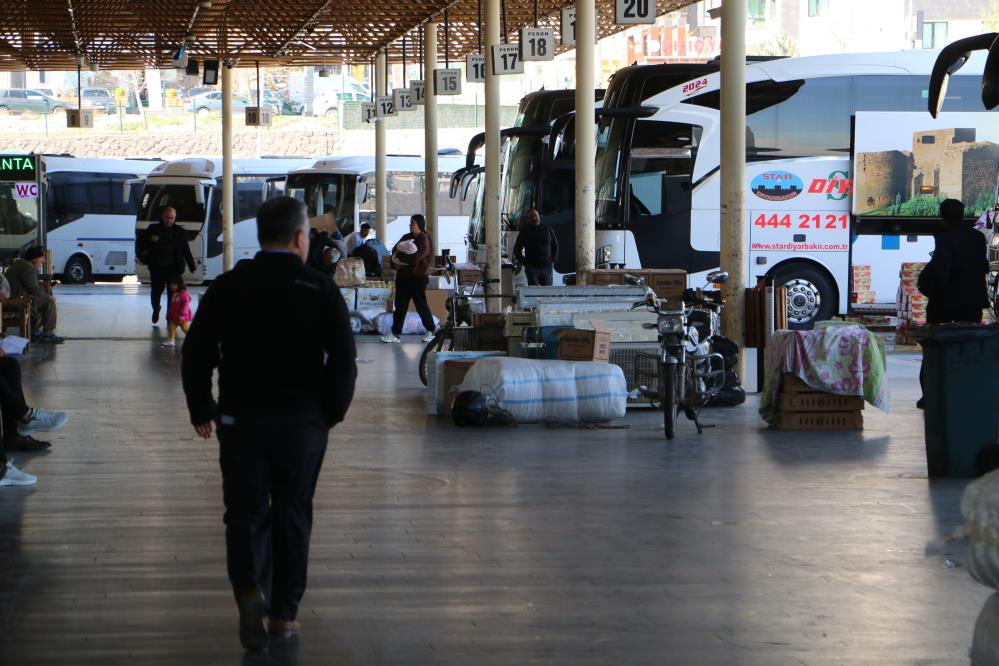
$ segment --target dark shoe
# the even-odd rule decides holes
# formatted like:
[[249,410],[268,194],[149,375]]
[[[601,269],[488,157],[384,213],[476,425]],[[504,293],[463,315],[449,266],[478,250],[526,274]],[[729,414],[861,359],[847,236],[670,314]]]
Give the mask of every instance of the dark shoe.
[[29,436],[19,436],[3,441],[3,447],[6,451],[29,452],[34,452],[45,451],[51,447],[51,443],[39,440]]
[[264,621],[267,612],[265,600],[259,592],[252,592],[243,595],[238,601],[240,618],[239,623],[239,636],[241,644],[246,650],[260,651],[267,647],[268,641],[268,636]]
[[269,623],[269,632],[272,638],[279,639],[289,639],[297,637],[300,632],[300,625],[295,621],[271,619]]
[[40,337],[39,341],[43,343],[56,344],[62,344],[65,342],[65,338],[54,334],[47,334]]
[[157,308],[153,310],[152,319],[152,324],[156,324],[159,322],[159,318],[160,312],[159,308]]
[[916,407],[919,409],[925,409],[925,400],[924,398],[920,398],[916,403]]

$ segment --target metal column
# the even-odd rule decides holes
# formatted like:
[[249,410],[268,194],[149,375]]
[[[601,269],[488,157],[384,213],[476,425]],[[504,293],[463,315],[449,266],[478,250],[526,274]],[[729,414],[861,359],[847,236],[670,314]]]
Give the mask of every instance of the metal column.
[[[387,245],[387,173],[386,164],[387,142],[385,119],[377,119],[375,123],[376,137],[376,171],[375,194],[376,218],[376,237]],[[386,66],[386,53],[382,51],[377,54],[375,67],[376,97],[387,95]]]
[[[233,120],[232,115],[232,70],[229,63],[222,63],[222,149],[223,171],[221,194],[222,198],[223,258],[223,270],[228,272],[233,266],[234,251],[233,244],[233,228],[234,222],[233,199],[233,153],[232,146],[233,142],[232,129]],[[205,256],[202,260],[207,263],[209,257]]]
[[724,0],[721,33],[722,38],[720,103],[721,109],[720,193],[721,219],[720,261],[721,269],[729,272],[730,280],[722,289],[726,305],[723,314],[723,333],[742,347],[745,340],[745,242],[744,215],[746,139],[745,48],[746,4],[744,0]]
[[[500,163],[500,79],[494,73],[492,47],[499,44],[501,19],[500,0],[485,0],[484,30],[485,68],[485,120],[484,124],[485,144],[485,168],[484,222],[486,246],[486,257],[485,274],[487,293],[500,293],[502,282],[500,199],[501,182]],[[487,299],[487,311],[498,313],[501,309],[501,299]]]
[[430,22],[424,26],[424,52],[425,90],[431,93],[424,96],[425,148],[425,215],[427,222],[427,228],[433,243],[433,254],[437,255],[439,251],[437,201],[438,189],[438,128],[437,101],[432,89],[433,72],[437,62],[437,32],[438,24]]
[[576,36],[575,141],[576,148],[575,161],[575,218],[577,283],[586,283],[586,272],[595,269],[595,163],[596,151],[594,127],[595,117],[595,58],[596,46],[594,41],[596,13],[594,0],[579,0],[576,4]]

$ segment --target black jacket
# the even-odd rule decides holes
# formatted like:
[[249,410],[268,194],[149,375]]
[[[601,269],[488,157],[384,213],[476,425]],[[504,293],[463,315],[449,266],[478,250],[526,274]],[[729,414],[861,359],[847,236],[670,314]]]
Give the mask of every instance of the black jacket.
[[[203,296],[183,347],[182,380],[192,424],[206,423],[217,416],[290,418],[315,423],[317,418],[329,428],[342,420],[353,398],[356,376],[355,345],[345,301],[331,279],[304,266],[298,257],[289,253],[259,252],[254,259],[241,261],[230,271],[220,276]],[[265,307],[271,327],[269,335],[262,335],[257,324]],[[217,408],[212,396],[213,369],[219,368],[219,400]]]
[[[136,257],[143,263],[151,268],[168,269],[179,275],[183,272],[185,263],[191,272],[195,272],[195,263],[185,236],[185,230],[176,223],[169,227],[165,226],[161,221],[150,226],[142,233],[137,236],[136,243]],[[157,236],[157,240],[152,240],[153,236]]]
[[949,228],[935,235],[935,248],[933,256],[920,276],[918,285],[921,292],[928,297],[928,309],[937,313],[947,313],[960,310],[983,309],[989,305],[986,283],[986,275],[989,269],[986,241],[983,234],[969,225],[950,226]]
[[559,247],[555,234],[551,227],[543,223],[537,226],[527,223],[523,227],[519,233],[514,248],[514,257],[523,265],[533,267],[546,267],[554,264],[558,260]]

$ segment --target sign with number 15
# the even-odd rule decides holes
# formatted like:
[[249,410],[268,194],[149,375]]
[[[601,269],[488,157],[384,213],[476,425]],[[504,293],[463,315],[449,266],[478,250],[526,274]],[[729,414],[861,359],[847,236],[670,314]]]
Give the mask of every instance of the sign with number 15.
[[461,95],[461,73],[460,69],[454,68],[448,69],[434,69],[434,94],[439,96],[444,95]]

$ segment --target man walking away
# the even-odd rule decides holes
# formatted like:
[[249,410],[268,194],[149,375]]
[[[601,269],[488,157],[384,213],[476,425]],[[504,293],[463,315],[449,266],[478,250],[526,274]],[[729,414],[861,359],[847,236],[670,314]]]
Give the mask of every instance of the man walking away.
[[195,263],[183,228],[176,225],[176,210],[171,207],[163,208],[160,222],[149,226],[144,232],[138,234],[136,240],[136,259],[147,266],[150,274],[151,286],[152,324],[158,324],[162,297],[168,281],[173,278],[181,277],[184,271],[185,263],[191,274],[195,272]]
[[[955,322],[980,323],[984,309],[989,306],[986,278],[989,268],[985,236],[974,228],[974,221],[964,219],[964,204],[956,199],[947,199],[940,203],[940,214],[947,227],[935,236],[935,249],[931,259],[919,276],[918,288],[927,298],[927,321],[931,324]],[[924,399],[920,398],[916,406],[923,409]],[[923,381],[922,368],[920,374],[921,386]]]
[[44,290],[39,279],[39,273],[44,262],[44,252],[41,247],[33,246],[25,250],[23,259],[16,260],[7,268],[5,276],[10,288],[10,296],[17,298],[31,297],[32,328],[35,332],[34,336],[41,341],[60,345],[65,339],[56,335],[57,315],[56,299]]
[[528,211],[526,222],[522,226],[517,238],[514,249],[514,259],[524,267],[529,285],[551,286],[553,278],[553,267],[558,258],[559,246],[554,232],[550,226],[541,223],[540,213],[536,209]]
[[[239,637],[245,649],[261,650],[269,640],[263,617],[268,616],[271,637],[290,638],[298,634],[297,611],[306,586],[313,495],[327,445],[329,429],[342,420],[352,400],[356,378],[355,347],[346,305],[339,291],[329,278],[306,267],[309,245],[309,229],[305,205],[287,196],[264,201],[257,214],[259,253],[218,278],[203,297],[183,347],[182,378],[192,424],[201,437],[208,439],[217,423],[224,498],[228,573],[240,613]],[[246,315],[258,308],[261,301],[278,308],[283,338],[261,344],[258,330],[246,325]],[[219,397],[217,405],[212,396],[213,369],[219,368]]]

